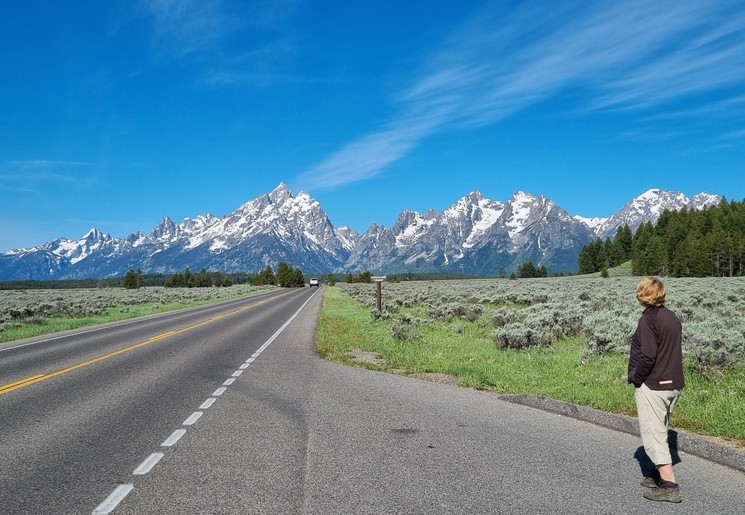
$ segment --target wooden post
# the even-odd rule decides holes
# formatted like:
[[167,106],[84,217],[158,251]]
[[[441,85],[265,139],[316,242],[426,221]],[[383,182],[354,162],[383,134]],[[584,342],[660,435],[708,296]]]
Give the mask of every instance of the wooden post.
[[373,276],[372,279],[376,284],[376,306],[378,312],[382,312],[382,282],[386,280],[386,276]]
[[378,312],[382,312],[382,281],[378,281],[376,284],[377,290],[377,295],[376,299],[377,303],[377,308]]

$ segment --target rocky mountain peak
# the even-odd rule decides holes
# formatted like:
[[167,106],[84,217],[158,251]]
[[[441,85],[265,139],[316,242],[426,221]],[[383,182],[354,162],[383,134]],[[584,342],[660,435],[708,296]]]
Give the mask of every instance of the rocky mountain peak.
[[716,206],[722,201],[722,197],[718,195],[714,195],[704,192],[702,192],[695,195],[689,200],[688,205],[688,209],[695,209],[699,210],[708,207]]
[[431,208],[424,213],[423,218],[426,220],[431,220],[436,218],[438,214],[436,210],[432,208]]
[[178,227],[169,216],[165,216],[159,225],[154,228],[149,235],[149,238],[153,240],[160,240],[173,238],[177,235],[179,231]]
[[93,242],[100,241],[110,236],[102,233],[97,229],[92,227],[81,239],[89,242]]
[[288,187],[284,182],[281,182],[274,190],[267,194],[267,198],[269,199],[271,203],[278,204],[282,204],[289,199],[293,197],[292,193]]
[[521,190],[517,190],[519,191],[514,192],[508,201],[510,203],[517,203],[534,202],[538,197],[528,192]]
[[419,223],[417,222],[423,218],[418,212],[410,210],[403,210],[399,215],[395,223],[394,222],[394,227],[404,227],[409,225]]

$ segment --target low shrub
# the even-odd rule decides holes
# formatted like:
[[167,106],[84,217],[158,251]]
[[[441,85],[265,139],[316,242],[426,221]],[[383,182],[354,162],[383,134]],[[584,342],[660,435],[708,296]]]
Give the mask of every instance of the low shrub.
[[513,322],[494,330],[491,334],[492,339],[498,348],[503,348],[524,349],[535,346],[549,346],[556,342],[552,333],[542,328],[535,328],[519,323]]
[[693,357],[694,368],[707,375],[712,375],[730,367],[738,365],[745,360],[745,337],[742,324],[738,328],[732,327],[732,321],[728,322],[722,319],[713,319],[700,322],[695,322],[687,325],[683,335],[685,352]]
[[496,328],[502,327],[508,324],[516,322],[520,320],[520,315],[517,309],[511,308],[501,308],[492,312],[491,319],[492,325]]
[[604,354],[612,352],[627,352],[630,347],[631,339],[638,323],[638,317],[634,318],[625,313],[616,311],[605,311],[589,314],[583,321],[583,327],[586,338],[585,351],[591,354]]

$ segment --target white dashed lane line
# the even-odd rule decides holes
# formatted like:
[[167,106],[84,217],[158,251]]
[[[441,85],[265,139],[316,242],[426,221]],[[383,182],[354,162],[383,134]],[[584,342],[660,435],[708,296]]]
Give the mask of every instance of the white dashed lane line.
[[209,398],[203,403],[202,404],[199,408],[201,410],[207,409],[213,405],[216,400],[215,398]]
[[198,411],[196,412],[195,412],[191,415],[184,421],[182,425],[192,425],[197,422],[197,420],[201,417],[203,413],[199,411]]
[[223,383],[223,386],[229,386],[233,384],[236,378],[232,377],[228,379]]
[[93,515],[102,515],[109,514],[130,492],[134,488],[132,484],[121,484],[93,511]]
[[218,397],[222,395],[227,389],[225,386],[219,388],[211,395],[214,397]]
[[175,445],[182,436],[186,433],[186,429],[178,429],[172,433],[172,435],[167,438],[161,445],[161,447],[169,447]]
[[153,453],[141,464],[133,471],[132,475],[142,475],[146,474],[163,458],[164,454],[162,453]]

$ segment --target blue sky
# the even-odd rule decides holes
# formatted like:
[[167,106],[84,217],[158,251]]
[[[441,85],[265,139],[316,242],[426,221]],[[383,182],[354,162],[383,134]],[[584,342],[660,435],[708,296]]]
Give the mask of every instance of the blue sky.
[[392,226],[401,210],[443,210],[474,189],[491,199],[506,201],[517,189],[547,196],[573,215],[608,216],[648,188],[670,189],[690,196],[705,190],[737,200],[745,199],[745,10],[740,2],[715,0],[594,2],[415,1],[187,0],[123,0],[62,2],[27,0],[0,4],[0,100],[0,250],[39,244],[59,237],[78,238],[93,226],[120,238],[136,231],[149,232],[166,215],[177,221],[209,212],[220,217],[285,181],[296,194],[304,190],[319,201],[333,223],[363,231],[372,223]]

